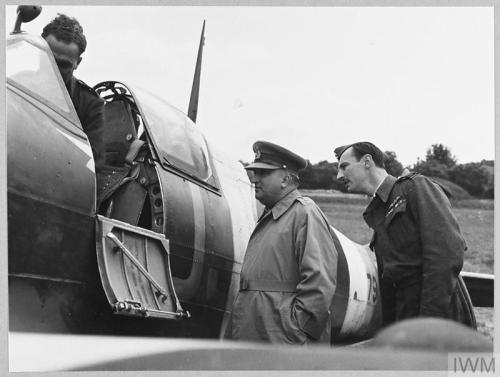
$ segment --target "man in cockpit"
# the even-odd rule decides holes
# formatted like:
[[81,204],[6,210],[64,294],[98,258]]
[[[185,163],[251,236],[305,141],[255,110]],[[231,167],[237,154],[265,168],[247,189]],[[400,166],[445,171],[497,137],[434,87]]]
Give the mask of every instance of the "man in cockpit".
[[81,54],[85,51],[87,43],[83,30],[79,22],[74,18],[69,17],[63,14],[59,14],[51,22],[44,27],[42,35],[50,47],[83,128],[88,137],[92,150],[95,162],[96,172],[103,166],[105,157],[104,152],[103,127],[104,127],[104,102],[93,89],[83,82],[73,76],[73,72],[79,65],[82,59]]

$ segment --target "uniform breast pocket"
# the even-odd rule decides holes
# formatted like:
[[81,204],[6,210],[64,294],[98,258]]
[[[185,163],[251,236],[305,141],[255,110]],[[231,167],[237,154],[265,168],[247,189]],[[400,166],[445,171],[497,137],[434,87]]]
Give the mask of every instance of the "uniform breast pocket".
[[384,225],[390,238],[393,242],[395,248],[399,250],[417,242],[418,238],[417,230],[408,208],[406,200],[403,200],[387,212],[384,221]]

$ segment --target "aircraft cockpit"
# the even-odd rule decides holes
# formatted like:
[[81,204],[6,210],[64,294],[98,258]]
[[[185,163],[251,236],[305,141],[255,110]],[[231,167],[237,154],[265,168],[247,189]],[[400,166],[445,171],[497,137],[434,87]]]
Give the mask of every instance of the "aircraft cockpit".
[[185,115],[156,96],[140,88],[130,89],[122,83],[108,81],[96,85],[95,89],[106,102],[105,111],[105,125],[104,136],[106,155],[106,164],[103,173],[97,175],[97,186],[99,202],[99,214],[163,234],[163,207],[161,191],[161,181],[156,166],[186,179],[215,193],[219,193],[219,185],[212,168],[206,142],[200,131]]

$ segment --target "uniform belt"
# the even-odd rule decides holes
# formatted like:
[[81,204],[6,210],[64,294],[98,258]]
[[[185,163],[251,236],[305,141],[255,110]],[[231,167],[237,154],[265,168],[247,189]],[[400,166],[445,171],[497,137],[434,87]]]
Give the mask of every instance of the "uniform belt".
[[271,280],[254,280],[242,279],[240,282],[240,291],[257,291],[280,292],[296,292],[296,288],[297,284],[295,281]]

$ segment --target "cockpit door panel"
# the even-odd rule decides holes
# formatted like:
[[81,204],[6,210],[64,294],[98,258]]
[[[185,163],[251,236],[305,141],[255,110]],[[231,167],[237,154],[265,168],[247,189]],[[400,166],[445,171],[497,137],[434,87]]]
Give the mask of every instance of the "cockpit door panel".
[[99,215],[97,219],[97,257],[100,276],[109,303],[116,314],[140,317],[150,317],[170,319],[180,319],[189,317],[189,313],[183,310],[177,297],[171,275],[169,253],[169,242],[163,235]]

